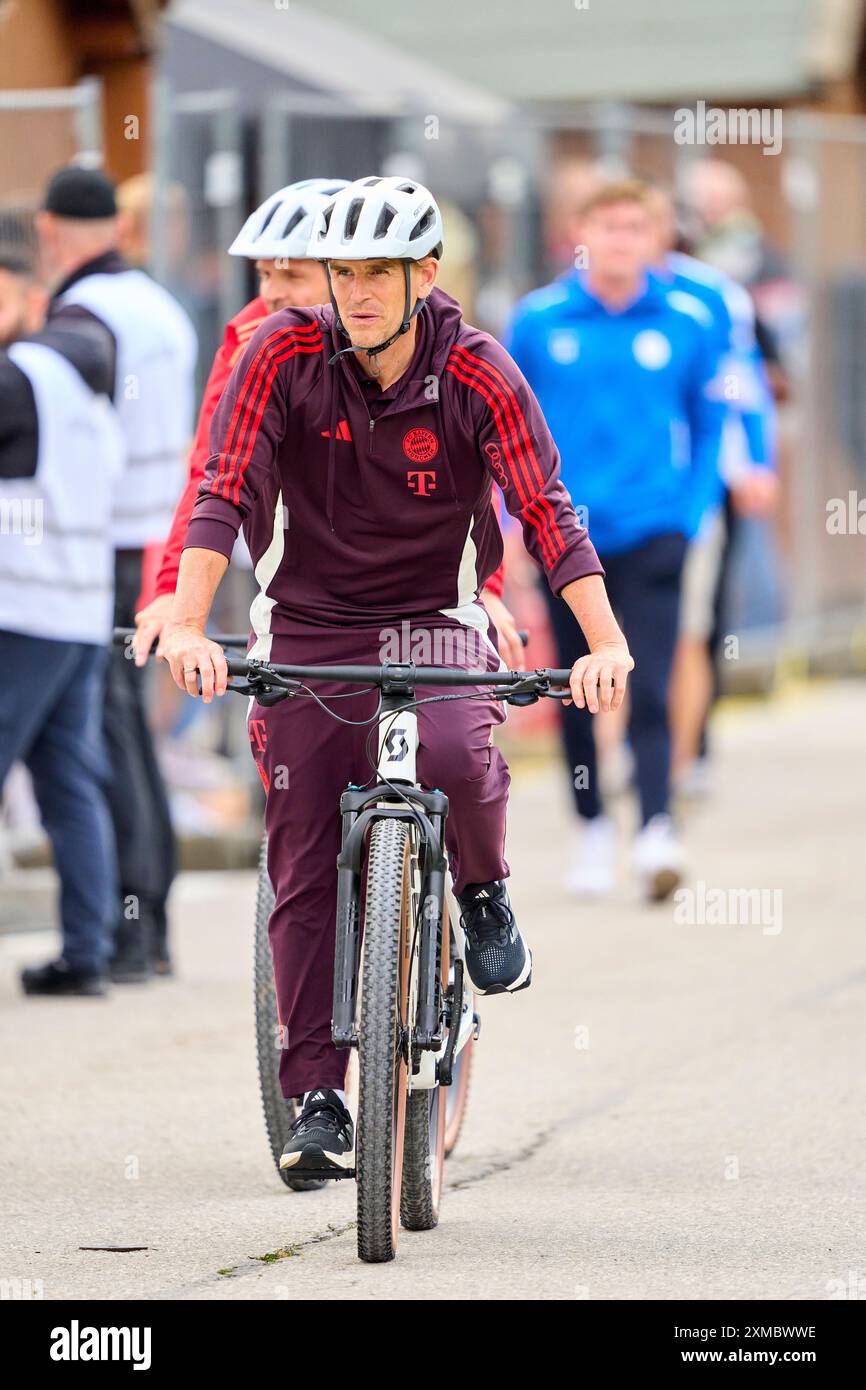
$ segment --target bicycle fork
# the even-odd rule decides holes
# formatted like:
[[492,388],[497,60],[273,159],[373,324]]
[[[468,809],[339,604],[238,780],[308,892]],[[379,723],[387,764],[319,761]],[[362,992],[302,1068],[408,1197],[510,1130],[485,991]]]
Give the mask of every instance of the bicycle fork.
[[392,673],[382,684],[383,696],[379,727],[378,785],[364,790],[351,784],[341,796],[342,842],[337,861],[338,876],[332,1038],[336,1047],[357,1046],[357,994],[360,948],[363,847],[372,822],[385,816],[406,820],[415,832],[421,877],[417,1008],[410,1049],[437,1050],[443,1042],[443,1018],[439,987],[443,933],[446,868],[444,829],[449,800],[441,790],[427,791],[417,786],[415,765],[418,740],[417,714],[405,704],[414,697],[414,666],[392,665]]

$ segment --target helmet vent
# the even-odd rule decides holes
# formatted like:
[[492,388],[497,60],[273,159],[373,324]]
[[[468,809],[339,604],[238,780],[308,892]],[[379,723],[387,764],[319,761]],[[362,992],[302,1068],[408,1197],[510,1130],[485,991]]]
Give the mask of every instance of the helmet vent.
[[346,217],[344,235],[346,239],[351,238],[355,233],[364,203],[363,199],[357,198],[350,203]]
[[286,237],[291,234],[307,215],[305,207],[296,209],[283,230],[282,236]]
[[389,228],[397,215],[397,211],[388,204],[384,204],[380,212],[373,235],[375,239],[381,239],[386,235]]
[[410,235],[409,241],[414,241],[423,235],[433,224],[434,218],[433,209],[429,207],[415,225]]
[[258,232],[258,236],[262,235],[268,227],[278,211],[280,205],[278,201],[275,201],[268,212],[262,225]]

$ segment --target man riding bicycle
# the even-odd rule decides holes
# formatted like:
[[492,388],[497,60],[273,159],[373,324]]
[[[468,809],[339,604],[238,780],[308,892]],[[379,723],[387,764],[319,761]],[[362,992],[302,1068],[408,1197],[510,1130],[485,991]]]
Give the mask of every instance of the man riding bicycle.
[[[328,298],[328,279],[322,262],[308,254],[312,223],[320,207],[349,182],[338,178],[303,179],[270,195],[249,216],[227,252],[254,262],[260,290],[227,324],[206,383],[188,463],[188,477],[164,545],[152,592],[143,590],[136,616],[136,665],[143,666],[171,614],[182,548],[209,452],[209,437],[213,414],[233,368],[254,333],[268,315],[285,308],[305,308],[319,304]],[[499,650],[515,667],[520,661],[520,644],[513,618],[503,601],[504,565],[487,579],[481,598],[496,626]]]
[[[317,216],[311,249],[326,263],[332,306],[285,310],[265,320],[235,367],[214,417],[208,461],[182,554],[175,603],[161,645],[179,687],[208,701],[226,691],[224,651],[204,635],[207,617],[242,521],[261,589],[252,606],[253,657],[289,664],[376,664],[395,631],[429,639],[464,636],[464,669],[498,669],[495,632],[477,596],[502,557],[502,537],[490,502],[494,480],[523,528],[526,545],[580,622],[590,649],[571,672],[572,698],[593,712],[619,706],[632,660],[608,604],[600,564],[559,479],[558,456],[535,399],[508,355],[491,337],[463,323],[458,304],[434,287],[442,244],[441,213],[427,190],[415,182],[394,177],[361,179],[336,194]],[[352,1123],[343,1092],[347,1055],[333,1046],[330,1035],[340,792],[371,777],[368,720],[376,709],[372,692],[324,685],[315,692],[339,713],[342,723],[326,719],[314,698],[296,698],[271,707],[252,705],[249,737],[265,788],[269,872],[276,897],[269,929],[284,1046],[279,1069],[283,1093],[304,1100],[282,1158],[294,1173],[338,1171],[354,1166]],[[466,941],[466,969],[477,993],[513,992],[531,983],[531,959],[510,907],[504,849],[508,770],[491,732],[504,715],[481,684],[476,699],[419,705],[419,775],[450,798],[446,840]]]

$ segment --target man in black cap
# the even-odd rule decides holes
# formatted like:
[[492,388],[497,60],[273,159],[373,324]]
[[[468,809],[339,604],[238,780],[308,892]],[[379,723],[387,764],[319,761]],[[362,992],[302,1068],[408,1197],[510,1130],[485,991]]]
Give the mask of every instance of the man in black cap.
[[[50,180],[36,225],[43,262],[53,286],[49,322],[62,317],[83,334],[109,341],[114,355],[114,399],[125,443],[124,467],[114,495],[115,626],[133,628],[145,545],[165,539],[183,481],[186,449],[193,433],[195,334],[189,319],[172,296],[142,271],[130,268],[119,253],[117,209],[113,183],[99,170],[73,166],[59,170]],[[175,848],[166,793],[156,759],[146,713],[143,673],[119,648],[110,657],[105,703],[104,728],[112,769],[109,797],[119,860],[120,887],[111,975],[116,982],[143,981],[154,971],[169,973],[166,902],[175,870]]]
[[113,356],[97,335],[82,334],[64,313],[44,327],[45,299],[24,256],[0,252],[0,671],[0,787],[15,760],[28,766],[60,880],[61,955],[55,961],[23,971],[22,983],[27,994],[101,996],[116,916],[117,880],[114,838],[103,790],[107,772],[101,732],[102,691],[113,604],[113,559],[110,532],[114,474],[122,468],[123,442],[109,395],[113,387]]

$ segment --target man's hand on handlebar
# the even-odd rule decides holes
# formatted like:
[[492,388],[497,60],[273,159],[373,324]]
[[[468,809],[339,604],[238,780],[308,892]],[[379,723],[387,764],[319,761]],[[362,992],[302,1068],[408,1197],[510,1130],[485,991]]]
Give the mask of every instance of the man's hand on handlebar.
[[[135,614],[136,634],[133,643],[136,667],[145,666],[154,641],[160,638],[171,614],[174,598],[174,594],[161,594],[144,608]],[[157,659],[161,659],[163,654],[161,641],[156,652]]]
[[[226,693],[228,674],[225,652],[219,644],[207,638],[201,629],[193,625],[168,621],[163,627],[158,656],[168,661],[173,679],[180,689],[193,696],[201,694],[204,703],[210,703],[215,695],[221,696]],[[201,681],[201,690],[199,690],[199,676]]]
[[[590,713],[607,712],[618,709],[624,698],[628,674],[634,668],[634,661],[625,646],[611,643],[598,645],[592,653],[577,660],[572,668],[570,684],[573,700],[577,708],[587,708]],[[571,704],[572,700],[566,700],[564,704]]]

